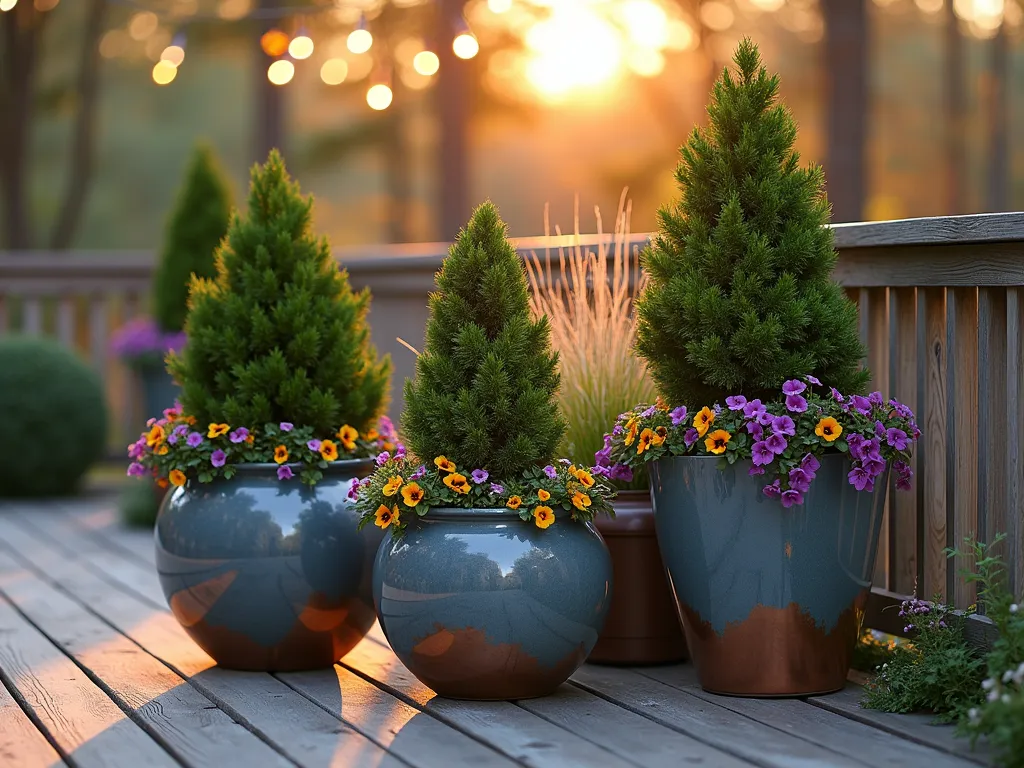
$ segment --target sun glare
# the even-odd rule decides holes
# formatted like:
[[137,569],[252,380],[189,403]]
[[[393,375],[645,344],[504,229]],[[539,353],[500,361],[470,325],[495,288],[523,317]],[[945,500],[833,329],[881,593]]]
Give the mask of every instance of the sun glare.
[[547,97],[561,97],[574,90],[592,88],[606,83],[613,79],[622,64],[621,40],[612,25],[582,4],[557,6],[549,18],[534,25],[526,35],[526,46],[533,54],[526,66],[526,77],[534,89]]

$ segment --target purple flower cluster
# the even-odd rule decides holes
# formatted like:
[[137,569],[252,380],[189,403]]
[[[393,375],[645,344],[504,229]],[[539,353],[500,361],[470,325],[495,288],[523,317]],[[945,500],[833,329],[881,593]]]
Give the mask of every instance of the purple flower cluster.
[[145,317],[129,321],[114,334],[111,341],[111,350],[119,358],[128,360],[151,356],[161,358],[169,352],[182,350],[187,339],[184,332],[164,333],[151,318]]
[[922,617],[933,615],[938,617],[929,619],[927,624],[928,628],[946,628],[947,626],[943,618],[949,607],[939,604],[933,606],[929,603],[916,597],[903,601],[898,616],[907,619],[907,623],[904,629],[904,633],[917,629]]
[[[764,487],[763,493],[770,498],[779,499],[783,507],[788,508],[802,504],[804,500],[804,494],[809,491],[811,482],[813,481],[820,466],[820,462],[811,454],[806,454],[798,466],[790,470],[788,474],[789,488],[784,490],[781,487],[781,480],[777,478],[773,483]],[[751,472],[751,474],[760,474],[764,472],[763,468],[760,473]]]
[[[595,465],[591,470],[594,475],[606,477],[611,480],[627,483],[633,481],[633,470],[626,464],[613,464],[611,458],[614,430],[612,434],[605,434],[604,439],[604,447],[595,453]],[[555,475],[553,467],[545,467],[545,473],[553,479]],[[673,414],[681,410],[685,419],[686,407],[680,407]],[[676,417],[672,415],[674,423]],[[620,425],[615,425],[618,430]],[[552,472],[548,473],[549,468]]]

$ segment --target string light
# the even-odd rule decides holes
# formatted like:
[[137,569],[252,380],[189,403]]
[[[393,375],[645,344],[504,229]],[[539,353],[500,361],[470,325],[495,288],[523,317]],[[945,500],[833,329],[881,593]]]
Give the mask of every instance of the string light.
[[466,59],[470,59],[476,56],[479,51],[479,44],[476,38],[469,32],[463,32],[456,37],[452,44],[453,51],[458,58]]
[[284,59],[280,59],[271,63],[268,68],[267,75],[268,79],[272,84],[280,86],[287,84],[293,79],[295,72],[294,64],[290,60]]
[[348,64],[344,59],[338,58],[332,58],[325,61],[321,68],[320,72],[321,80],[328,85],[338,85],[345,81],[348,74]]
[[177,67],[169,62],[161,60],[156,63],[152,70],[152,79],[158,85],[166,85],[170,83],[176,78],[177,72]]
[[368,90],[366,96],[367,104],[373,109],[379,111],[387,109],[393,101],[393,93],[390,87],[383,83],[378,83],[371,86]]
[[171,44],[164,48],[160,56],[160,61],[168,63],[177,68],[183,62],[185,55],[185,48],[184,50],[185,40],[184,35],[176,35]]
[[349,34],[347,41],[347,49],[353,53],[358,54],[366,53],[373,46],[373,37],[371,33],[363,27],[358,27]]
[[291,57],[297,60],[303,60],[309,58],[312,54],[314,50],[314,45],[313,41],[304,30],[300,30],[299,34],[290,41],[288,48],[288,52]]
[[261,48],[267,56],[276,57],[283,55],[288,49],[290,41],[287,34],[278,29],[271,29],[264,33],[260,39]]
[[509,11],[513,5],[512,0],[487,0],[487,7],[492,13],[500,15]]
[[439,71],[439,57],[431,51],[427,50],[423,50],[416,54],[413,60],[413,68],[418,74],[430,77]]
[[0,0],[0,11],[5,12],[12,10],[17,4],[17,0]]

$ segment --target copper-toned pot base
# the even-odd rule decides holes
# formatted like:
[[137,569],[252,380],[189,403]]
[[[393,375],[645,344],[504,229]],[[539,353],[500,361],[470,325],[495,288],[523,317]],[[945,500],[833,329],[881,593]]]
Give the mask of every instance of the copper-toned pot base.
[[857,602],[842,614],[833,630],[825,633],[795,602],[783,609],[757,605],[745,621],[729,624],[721,636],[689,606],[681,605],[688,647],[696,663],[702,688],[713,693],[738,696],[775,698],[827,694],[842,689],[845,685],[853,647],[860,628],[865,593]]

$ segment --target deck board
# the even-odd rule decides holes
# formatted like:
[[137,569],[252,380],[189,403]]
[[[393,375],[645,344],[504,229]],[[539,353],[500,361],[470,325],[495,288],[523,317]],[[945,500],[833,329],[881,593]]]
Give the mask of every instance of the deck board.
[[926,716],[893,716],[860,708],[861,688],[804,700],[743,699],[711,695],[700,689],[691,664],[631,669],[585,666],[551,697],[517,702],[462,702],[438,698],[408,671],[390,649],[378,625],[341,663],[329,670],[288,674],[242,673],[221,669],[193,643],[168,610],[156,572],[151,533],[122,529],[110,498],[2,506],[0,525],[0,764],[23,766],[79,766],[181,765],[187,768],[255,768],[296,765],[305,768],[510,768],[516,764],[544,768],[700,765],[713,768],[776,767],[974,768],[989,764],[990,754],[953,737],[951,728],[931,725]]

